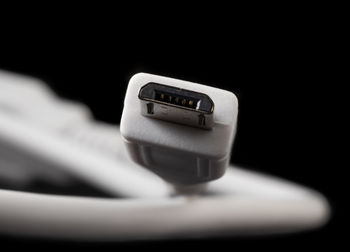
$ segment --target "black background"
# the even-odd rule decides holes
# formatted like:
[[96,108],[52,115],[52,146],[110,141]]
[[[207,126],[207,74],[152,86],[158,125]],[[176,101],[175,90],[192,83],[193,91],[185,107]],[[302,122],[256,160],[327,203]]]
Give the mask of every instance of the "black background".
[[[331,203],[333,213],[331,221],[324,227],[318,230],[292,235],[263,238],[244,238],[192,241],[108,244],[53,243],[57,246],[108,247],[139,247],[152,248],[160,246],[197,248],[201,246],[216,249],[225,247],[242,248],[267,246],[279,248],[292,247],[340,246],[346,234],[340,232],[341,225],[346,223],[342,201],[346,191],[341,173],[346,168],[334,154],[340,154],[340,143],[343,139],[339,132],[342,126],[337,118],[343,105],[343,86],[347,83],[340,78],[346,66],[341,62],[346,59],[341,47],[344,42],[344,34],[337,24],[342,24],[342,16],[332,17],[323,10],[312,8],[305,12],[287,13],[284,8],[278,12],[263,13],[258,9],[241,11],[233,7],[220,12],[216,9],[200,10],[195,8],[184,12],[156,12],[151,14],[145,11],[136,12],[134,8],[112,10],[104,12],[98,10],[85,13],[82,18],[75,16],[85,12],[79,9],[60,15],[53,21],[48,21],[49,12],[29,24],[24,21],[11,27],[8,35],[2,37],[0,56],[0,68],[39,77],[48,83],[60,96],[84,102],[93,112],[96,119],[115,124],[119,124],[123,100],[129,77],[138,72],[147,72],[192,81],[230,90],[236,94],[239,100],[239,116],[238,129],[231,162],[247,168],[282,177],[310,187],[323,193]],[[6,245],[23,244],[52,246],[52,242],[14,238],[6,238]]]

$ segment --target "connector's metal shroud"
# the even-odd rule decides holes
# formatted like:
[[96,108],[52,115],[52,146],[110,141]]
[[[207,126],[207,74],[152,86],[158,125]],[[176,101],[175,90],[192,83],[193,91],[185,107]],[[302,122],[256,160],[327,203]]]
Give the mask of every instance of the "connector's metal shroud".
[[214,123],[213,118],[214,104],[208,95],[201,93],[169,86],[162,84],[150,82],[140,88],[138,96],[141,102],[141,111],[142,115],[161,120],[173,122],[206,129],[211,129]]

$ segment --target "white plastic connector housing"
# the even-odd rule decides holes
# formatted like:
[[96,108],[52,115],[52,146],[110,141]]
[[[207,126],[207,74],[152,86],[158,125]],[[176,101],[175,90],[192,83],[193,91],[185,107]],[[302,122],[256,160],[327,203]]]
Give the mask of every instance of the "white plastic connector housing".
[[[132,77],[129,83],[126,94],[120,128],[122,137],[125,140],[128,151],[133,161],[151,170],[167,181],[176,185],[188,185],[206,182],[219,178],[224,174],[229,162],[233,140],[235,133],[238,110],[238,102],[236,97],[232,92],[191,82],[144,73],[138,73]],[[141,87],[152,82],[202,93],[208,95],[212,100],[214,104],[213,119],[214,122],[212,128],[208,130],[172,122],[156,119],[142,115],[142,108],[145,104],[139,99],[138,95]]]

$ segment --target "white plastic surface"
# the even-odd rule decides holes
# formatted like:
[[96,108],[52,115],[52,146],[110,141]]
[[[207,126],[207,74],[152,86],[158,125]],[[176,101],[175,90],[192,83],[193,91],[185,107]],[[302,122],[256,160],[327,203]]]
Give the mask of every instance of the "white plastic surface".
[[[326,201],[316,194],[309,194],[305,192],[299,195],[297,193],[292,196],[279,198],[272,197],[267,194],[256,197],[252,195],[227,191],[227,195],[218,195],[209,197],[183,198],[168,198],[128,200],[112,200],[71,197],[51,196],[0,190],[0,200],[6,204],[0,204],[0,232],[33,236],[83,240],[126,240],[163,239],[222,236],[268,234],[293,232],[315,228],[323,224],[328,218],[328,206]],[[280,190],[277,186],[274,190]]]

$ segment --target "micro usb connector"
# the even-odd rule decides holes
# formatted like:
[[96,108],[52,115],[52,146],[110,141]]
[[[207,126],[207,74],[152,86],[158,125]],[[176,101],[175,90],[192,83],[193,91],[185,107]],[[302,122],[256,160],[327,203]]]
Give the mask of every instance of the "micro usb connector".
[[140,73],[133,76],[129,82],[124,104],[124,108],[121,123],[121,134],[125,142],[131,158],[137,163],[155,173],[178,188],[199,185],[220,178],[224,174],[229,162],[232,144],[235,132],[238,109],[238,102],[236,96],[228,91],[192,82],[144,73]]

